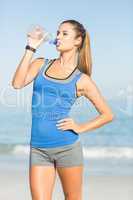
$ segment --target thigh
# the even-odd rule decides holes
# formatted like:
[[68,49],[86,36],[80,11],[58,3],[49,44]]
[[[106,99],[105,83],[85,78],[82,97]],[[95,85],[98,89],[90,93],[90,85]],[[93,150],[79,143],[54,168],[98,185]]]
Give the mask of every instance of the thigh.
[[83,176],[83,163],[84,165],[83,158],[83,153],[82,146],[80,141],[78,141],[73,144],[60,150],[60,151],[56,156],[57,159],[56,162],[57,171],[63,188],[64,194],[67,199],[72,199],[81,200],[82,198],[82,194]]
[[77,141],[70,145],[65,146],[60,148],[57,149],[59,150],[55,153],[55,157],[56,163],[55,161],[56,167],[72,167],[77,166],[84,165],[83,151],[81,142],[82,141],[78,140]]
[[29,176],[30,186],[32,198],[34,200],[51,199],[52,197],[52,193],[55,181],[56,175],[56,170],[53,159],[49,156],[48,152],[42,149],[38,148],[31,148],[30,151],[30,157],[29,172]]
[[65,197],[65,198],[70,199],[80,200],[82,199],[82,195],[83,179],[83,166],[81,165],[82,166],[66,167],[57,167],[57,171],[59,175],[59,177],[61,181],[62,186]]
[[30,187],[32,198],[34,200],[52,199],[52,193],[55,181],[56,175],[55,167],[53,166],[46,166],[38,165],[34,165],[29,168],[29,177]]

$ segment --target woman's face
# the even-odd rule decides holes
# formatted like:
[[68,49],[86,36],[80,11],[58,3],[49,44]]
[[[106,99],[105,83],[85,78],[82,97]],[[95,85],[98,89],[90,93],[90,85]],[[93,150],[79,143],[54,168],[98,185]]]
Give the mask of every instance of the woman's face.
[[56,40],[57,38],[57,43],[56,47],[57,51],[59,51],[63,52],[68,51],[74,49],[76,50],[78,46],[76,45],[79,45],[81,43],[82,39],[81,37],[75,38],[76,34],[74,28],[73,30],[73,25],[72,25],[69,23],[65,23],[60,25],[58,30],[57,31]]

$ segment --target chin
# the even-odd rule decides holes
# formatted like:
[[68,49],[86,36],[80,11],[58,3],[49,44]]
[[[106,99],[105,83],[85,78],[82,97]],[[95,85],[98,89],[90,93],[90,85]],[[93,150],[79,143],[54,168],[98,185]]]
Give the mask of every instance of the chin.
[[62,52],[60,49],[56,48],[57,51]]
[[72,49],[64,49],[59,46],[56,46],[57,51],[63,52],[67,52],[71,50]]
[[56,47],[56,50],[60,52],[64,52],[67,51],[59,47]]

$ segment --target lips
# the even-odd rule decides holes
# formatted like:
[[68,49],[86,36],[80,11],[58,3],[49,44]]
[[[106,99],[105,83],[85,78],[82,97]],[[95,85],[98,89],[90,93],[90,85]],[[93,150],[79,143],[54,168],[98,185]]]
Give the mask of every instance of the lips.
[[59,46],[61,43],[58,39],[56,42],[56,46]]

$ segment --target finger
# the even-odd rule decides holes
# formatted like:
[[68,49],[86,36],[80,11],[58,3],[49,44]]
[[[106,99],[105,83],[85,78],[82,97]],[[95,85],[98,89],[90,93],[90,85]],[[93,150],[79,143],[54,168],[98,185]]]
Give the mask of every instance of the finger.
[[62,127],[57,127],[57,129],[66,130],[70,129],[70,127],[68,126],[60,126]]
[[72,118],[63,118],[65,119],[58,120],[57,123],[59,122],[66,121],[70,120]]
[[62,125],[57,125],[57,129],[60,128],[66,128],[64,127],[68,128],[72,128],[72,125],[70,124],[60,124]]
[[45,40],[45,36],[44,35],[41,39],[41,41],[44,41]]
[[56,125],[56,126],[69,125],[71,125],[71,122],[61,122],[57,124]]

